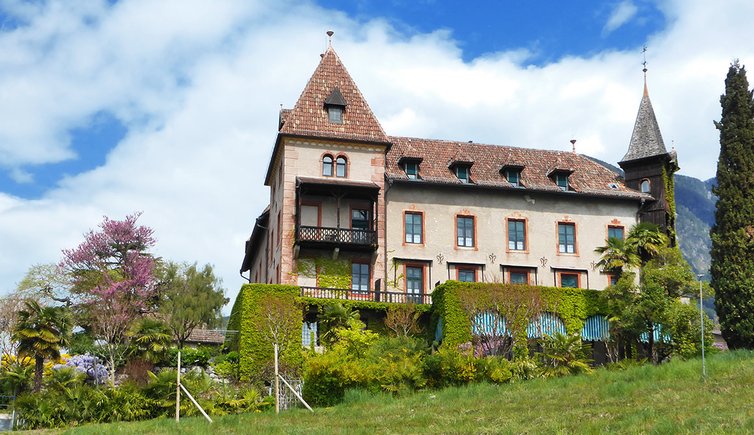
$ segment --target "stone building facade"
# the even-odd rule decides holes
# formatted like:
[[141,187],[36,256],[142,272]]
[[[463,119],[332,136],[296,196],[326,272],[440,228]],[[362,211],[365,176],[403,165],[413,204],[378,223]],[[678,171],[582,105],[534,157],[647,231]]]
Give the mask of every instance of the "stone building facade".
[[666,153],[646,89],[626,156],[621,163],[627,180],[588,157],[575,153],[427,139],[388,136],[334,50],[329,46],[294,107],[280,112],[278,134],[264,183],[270,187],[270,204],[256,220],[240,271],[252,282],[279,283],[301,285],[304,293],[322,297],[342,297],[393,302],[429,302],[433,287],[446,280],[526,283],[534,285],[603,289],[614,279],[595,264],[600,260],[594,249],[605,244],[608,237],[625,237],[630,227],[640,221],[656,222],[672,232],[675,217],[666,190],[672,187],[672,174],[678,169],[674,153]]

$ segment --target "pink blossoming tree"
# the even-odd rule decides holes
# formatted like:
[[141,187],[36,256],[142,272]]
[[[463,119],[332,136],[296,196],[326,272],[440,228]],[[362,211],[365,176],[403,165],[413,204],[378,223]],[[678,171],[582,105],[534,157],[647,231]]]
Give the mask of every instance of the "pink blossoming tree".
[[74,249],[63,251],[64,257],[60,264],[73,278],[74,287],[72,291],[80,296],[87,310],[93,332],[97,338],[105,342],[105,347],[108,357],[109,382],[114,383],[114,375],[117,362],[122,358],[126,350],[129,338],[127,333],[131,323],[148,311],[155,295],[155,280],[154,276],[155,260],[147,252],[155,243],[152,228],[136,224],[140,212],[126,217],[121,221],[104,218],[97,231],[89,231],[85,236],[84,242]]

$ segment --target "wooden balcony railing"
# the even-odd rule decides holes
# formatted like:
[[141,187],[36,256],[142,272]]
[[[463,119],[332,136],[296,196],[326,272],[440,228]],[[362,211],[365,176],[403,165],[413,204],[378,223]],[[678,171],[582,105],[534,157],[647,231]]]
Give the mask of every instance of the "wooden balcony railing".
[[409,294],[402,292],[395,292],[364,290],[338,289],[332,288],[310,287],[301,286],[301,296],[322,299],[337,299],[357,301],[369,301],[391,303],[400,303],[431,304],[432,302],[431,295],[421,294]]
[[369,247],[376,247],[377,243],[376,232],[371,230],[349,229],[308,226],[299,226],[297,233],[297,242],[318,242],[335,245],[340,244],[355,245]]

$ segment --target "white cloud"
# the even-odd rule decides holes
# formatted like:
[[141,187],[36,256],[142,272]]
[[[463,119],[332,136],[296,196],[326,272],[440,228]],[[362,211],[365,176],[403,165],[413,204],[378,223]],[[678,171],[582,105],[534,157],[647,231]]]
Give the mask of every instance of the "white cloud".
[[632,0],[625,0],[615,5],[602,30],[603,35],[606,35],[614,31],[624,25],[634,17],[638,11],[638,9]]
[[[143,211],[142,222],[155,228],[158,241],[157,254],[170,259],[214,263],[232,298],[243,281],[238,274],[245,239],[270,195],[262,182],[275,138],[279,103],[291,107],[315,68],[326,42],[324,31],[333,27],[335,48],[389,134],[464,140],[541,148],[570,149],[569,139],[576,138],[578,151],[615,163],[625,152],[642,92],[641,50],[603,52],[587,58],[571,57],[541,67],[521,66],[526,50],[495,53],[464,63],[459,47],[447,31],[405,36],[380,19],[365,23],[311,5],[286,2],[160,2],[136,1],[86,3],[79,10],[59,2],[30,6],[23,3],[8,3],[28,11],[27,25],[0,34],[0,166],[14,169],[30,163],[57,161],[71,156],[68,134],[100,112],[112,113],[127,127],[127,134],[99,168],[69,177],[39,200],[25,200],[0,193],[0,293],[12,289],[32,263],[59,261],[61,249],[77,245],[87,229],[95,227],[105,215],[118,219],[134,211]],[[739,42],[754,39],[754,30],[745,20],[754,13],[754,6],[742,1],[737,8],[719,8],[703,0],[662,3],[669,28],[648,40],[649,90],[668,148],[674,140],[684,173],[703,178],[712,177],[719,147],[712,120],[720,117],[718,100],[730,59],[754,60],[754,49]]]

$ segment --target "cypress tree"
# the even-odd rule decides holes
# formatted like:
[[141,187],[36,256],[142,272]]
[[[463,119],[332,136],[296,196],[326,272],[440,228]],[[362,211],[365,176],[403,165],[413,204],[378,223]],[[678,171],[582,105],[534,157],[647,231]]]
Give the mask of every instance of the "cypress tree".
[[754,348],[754,103],[746,76],[745,68],[736,61],[730,66],[725,82],[725,93],[721,97],[722,114],[720,122],[714,122],[720,133],[720,152],[717,169],[717,186],[712,191],[718,196],[715,224],[711,230],[712,247],[711,252],[712,262],[711,266],[712,286],[716,291],[716,309],[719,316],[722,334],[731,348]]

